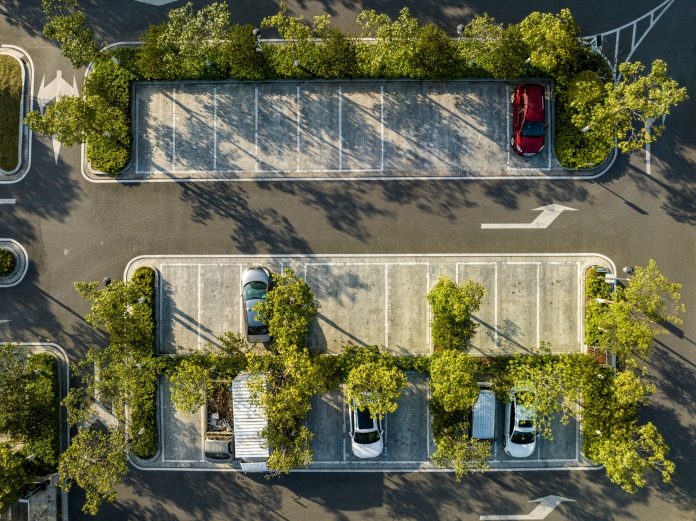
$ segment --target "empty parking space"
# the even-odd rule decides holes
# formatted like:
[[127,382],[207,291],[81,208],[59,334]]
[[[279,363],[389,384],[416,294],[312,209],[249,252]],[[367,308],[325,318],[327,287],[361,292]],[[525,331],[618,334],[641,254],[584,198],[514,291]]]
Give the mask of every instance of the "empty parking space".
[[203,460],[202,444],[203,436],[203,410],[194,414],[183,413],[175,408],[171,398],[169,382],[167,379],[161,379],[159,384],[161,418],[162,422],[160,440],[162,453],[161,457],[163,461],[175,463],[196,462]]
[[340,353],[346,344],[378,345],[397,355],[427,355],[432,352],[430,329],[432,314],[426,299],[427,293],[441,274],[459,281],[474,280],[484,285],[487,293],[474,317],[479,327],[469,346],[471,353],[492,356],[515,353],[525,353],[537,348],[542,341],[549,344],[552,352],[580,352],[582,348],[582,274],[588,265],[603,265],[613,270],[609,260],[594,255],[403,255],[380,256],[243,256],[143,257],[130,266],[131,271],[142,265],[153,265],[161,273],[159,333],[161,353],[191,353],[217,342],[216,337],[227,331],[243,333],[240,278],[243,268],[263,264],[276,273],[289,266],[305,279],[314,293],[318,309],[317,319],[310,326],[308,345],[315,353]]
[[315,395],[312,399],[312,408],[307,420],[308,427],[315,435],[312,441],[315,462],[334,463],[344,461],[347,439],[345,434],[347,422],[344,399],[344,393],[341,389],[319,395]]
[[526,175],[546,175],[551,168],[551,144],[534,158],[519,158],[509,154],[510,121],[509,85],[495,81],[448,81],[438,82],[404,81],[288,82],[207,82],[135,83],[135,116],[136,164],[133,176],[148,179],[154,176],[193,179],[283,178],[288,177],[489,176],[518,175],[516,170],[525,170]]

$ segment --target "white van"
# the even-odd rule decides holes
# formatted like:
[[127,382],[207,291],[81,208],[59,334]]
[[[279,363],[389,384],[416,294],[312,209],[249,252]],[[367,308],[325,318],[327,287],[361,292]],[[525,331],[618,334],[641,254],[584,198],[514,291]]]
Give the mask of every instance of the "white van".
[[496,407],[496,398],[493,391],[486,388],[482,388],[478,398],[472,410],[471,433],[471,437],[477,439],[490,440],[495,439]]

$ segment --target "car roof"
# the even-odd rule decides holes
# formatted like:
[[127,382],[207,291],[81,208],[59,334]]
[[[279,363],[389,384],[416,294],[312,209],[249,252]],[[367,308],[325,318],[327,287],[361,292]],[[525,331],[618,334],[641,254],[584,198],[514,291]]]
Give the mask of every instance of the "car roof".
[[543,101],[544,97],[544,87],[536,84],[528,84],[523,86],[524,89],[527,94],[527,107],[525,115],[525,121],[544,121],[544,105]]
[[377,423],[375,419],[371,417],[368,409],[360,410],[356,408],[355,411],[357,422],[356,429],[360,431],[373,431],[377,429]]

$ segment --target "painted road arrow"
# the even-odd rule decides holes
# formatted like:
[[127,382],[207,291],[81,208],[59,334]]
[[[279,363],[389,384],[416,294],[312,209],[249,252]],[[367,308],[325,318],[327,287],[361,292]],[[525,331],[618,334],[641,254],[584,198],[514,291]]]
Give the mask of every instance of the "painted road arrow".
[[[45,106],[52,101],[63,95],[70,96],[77,96],[79,93],[75,77],[73,77],[73,82],[72,87],[62,76],[62,70],[56,70],[56,78],[51,81],[48,85],[45,85],[45,73],[42,79],[37,96],[40,113],[43,114]],[[57,164],[61,144],[52,135],[52,145],[54,153],[55,163]]]
[[556,204],[552,204],[536,208],[530,211],[542,211],[531,223],[501,223],[481,224],[481,229],[545,229],[559,217],[562,212],[567,211],[577,211],[576,209]]
[[527,520],[531,521],[536,520],[544,520],[557,506],[563,502],[574,502],[574,500],[554,495],[550,495],[541,498],[529,501],[540,503],[529,514],[519,515],[480,515],[480,521],[518,521]]

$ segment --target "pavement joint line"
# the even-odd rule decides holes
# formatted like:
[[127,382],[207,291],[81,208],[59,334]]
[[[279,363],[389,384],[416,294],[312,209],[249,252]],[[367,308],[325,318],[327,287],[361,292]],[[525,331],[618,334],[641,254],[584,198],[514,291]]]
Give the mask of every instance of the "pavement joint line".
[[583,322],[582,318],[583,312],[583,307],[581,286],[583,279],[582,269],[579,261],[576,261],[577,279],[577,303],[578,307],[577,320],[577,340],[579,345],[583,346],[585,344],[582,340],[582,328]]
[[339,136],[338,140],[339,162],[339,170],[342,170],[342,155],[343,151],[342,127],[342,88],[340,85],[338,88],[338,126]]
[[197,267],[197,336],[197,351],[201,351],[201,343],[202,339],[201,330],[201,305],[202,301],[201,280],[201,264],[198,264]]
[[0,199],[0,204],[6,204],[13,205],[16,203],[16,199],[12,198],[9,198],[5,199]]
[[[426,336],[427,334],[426,344],[428,344],[430,356],[433,354],[433,350],[431,326],[432,320],[432,310],[430,305],[428,302],[427,307],[427,319]],[[429,262],[427,263],[426,278],[426,295],[430,292],[431,287],[430,276],[430,271],[431,267]]]
[[131,87],[131,94],[134,99],[135,105],[135,166],[136,174],[140,174],[144,173],[140,170],[139,163],[139,144],[140,140],[139,119],[139,112],[140,98],[134,95],[134,91]]

